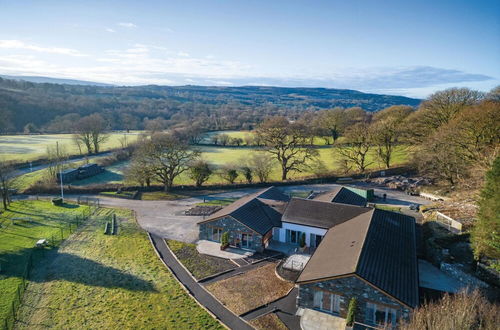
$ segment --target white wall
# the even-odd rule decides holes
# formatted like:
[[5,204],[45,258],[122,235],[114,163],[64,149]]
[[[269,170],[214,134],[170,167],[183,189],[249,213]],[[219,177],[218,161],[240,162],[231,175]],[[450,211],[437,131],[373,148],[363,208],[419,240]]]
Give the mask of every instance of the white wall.
[[282,226],[283,227],[279,228],[280,234],[279,232],[279,237],[278,239],[274,234],[276,229],[277,228],[273,229],[273,238],[274,240],[278,240],[281,242],[286,242],[286,229],[298,231],[306,233],[306,245],[310,247],[310,233],[314,234],[324,236],[328,230],[319,228],[295,224],[292,223],[282,222]]

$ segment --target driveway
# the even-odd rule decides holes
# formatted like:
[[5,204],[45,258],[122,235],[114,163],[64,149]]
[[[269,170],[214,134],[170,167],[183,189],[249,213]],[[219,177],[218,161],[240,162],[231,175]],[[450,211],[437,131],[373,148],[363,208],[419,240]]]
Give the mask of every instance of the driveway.
[[[190,216],[184,215],[184,211],[205,200],[231,198],[238,198],[257,191],[264,188],[243,188],[224,192],[204,195],[178,200],[168,201],[154,201],[132,200],[94,195],[89,197],[99,198],[102,205],[113,207],[127,208],[135,211],[139,225],[145,230],[157,236],[192,243],[198,240],[198,229],[196,223],[204,219],[204,216]],[[401,191],[379,188],[374,188],[377,195],[387,194],[387,200],[383,203],[379,201],[376,203],[403,206],[407,206],[411,204],[426,204],[430,201],[414,196],[410,196]],[[304,185],[282,186],[277,188],[288,194],[301,191],[315,191],[315,192],[332,190],[339,185],[333,184],[312,184],[310,185]],[[69,199],[76,198],[76,196],[65,195]],[[413,212],[412,216],[418,216],[418,213]]]

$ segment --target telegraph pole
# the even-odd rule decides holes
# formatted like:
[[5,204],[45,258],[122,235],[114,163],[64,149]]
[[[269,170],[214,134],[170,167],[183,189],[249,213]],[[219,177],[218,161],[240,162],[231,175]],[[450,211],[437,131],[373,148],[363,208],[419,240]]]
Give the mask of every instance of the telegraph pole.
[[57,160],[59,167],[59,175],[61,194],[61,199],[64,199],[63,185],[62,168],[62,164],[60,164],[59,150],[58,141],[56,141],[56,154]]

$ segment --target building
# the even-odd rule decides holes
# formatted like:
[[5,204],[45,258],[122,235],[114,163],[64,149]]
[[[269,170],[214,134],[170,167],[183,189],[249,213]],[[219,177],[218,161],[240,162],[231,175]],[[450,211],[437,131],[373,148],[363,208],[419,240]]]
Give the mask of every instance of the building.
[[418,269],[416,252],[415,219],[399,213],[366,207],[366,198],[344,187],[312,197],[312,199],[290,198],[274,187],[244,197],[199,223],[199,239],[219,242],[223,232],[229,232],[231,246],[259,251],[278,244],[296,248],[302,239],[312,254],[297,280],[298,288],[297,306],[301,317],[324,318],[345,318],[350,300],[355,298],[357,302],[355,317],[357,328],[374,328],[382,325],[394,326],[399,318],[406,318],[419,303]]
[[76,180],[81,180],[101,173],[105,170],[97,164],[92,163],[86,164],[80,167],[66,170],[56,174],[59,183],[62,175],[63,183],[69,183]]

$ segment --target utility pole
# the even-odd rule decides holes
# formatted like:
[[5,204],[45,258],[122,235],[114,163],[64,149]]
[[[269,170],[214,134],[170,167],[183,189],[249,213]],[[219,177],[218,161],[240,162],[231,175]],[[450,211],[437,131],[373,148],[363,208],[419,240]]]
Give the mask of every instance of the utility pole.
[[62,168],[62,164],[60,164],[59,150],[58,141],[56,141],[56,154],[59,170],[59,175],[61,194],[61,199],[64,199],[63,185]]

